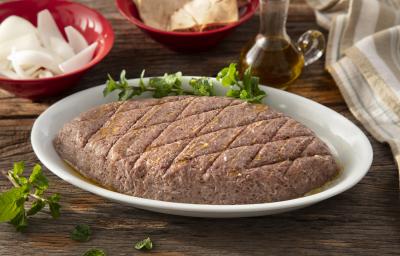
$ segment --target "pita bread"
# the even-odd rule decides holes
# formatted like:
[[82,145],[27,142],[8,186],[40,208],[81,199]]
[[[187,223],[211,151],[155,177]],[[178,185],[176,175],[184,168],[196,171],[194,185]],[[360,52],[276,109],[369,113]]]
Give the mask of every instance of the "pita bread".
[[144,23],[152,27],[163,30],[172,31],[192,30],[197,31],[201,31],[209,26],[222,25],[237,21],[239,17],[237,0],[134,0]]
[[134,0],[134,4],[135,3],[138,10],[141,18],[144,23],[149,26],[162,30],[167,30],[169,26],[170,22],[170,17],[178,10],[187,3],[191,2],[191,0]]

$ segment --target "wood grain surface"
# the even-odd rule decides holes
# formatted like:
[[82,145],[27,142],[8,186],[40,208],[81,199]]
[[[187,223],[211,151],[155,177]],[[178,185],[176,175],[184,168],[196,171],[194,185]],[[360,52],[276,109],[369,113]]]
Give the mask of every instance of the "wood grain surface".
[[[368,135],[374,149],[374,161],[368,175],[355,187],[340,195],[308,208],[289,213],[272,216],[237,219],[201,219],[171,216],[144,211],[117,204],[86,192],[67,183],[45,170],[50,180],[52,192],[59,192],[62,197],[62,214],[59,220],[53,220],[45,214],[40,214],[30,219],[30,226],[25,233],[17,233],[9,224],[0,224],[0,256],[21,255],[81,255],[89,248],[102,248],[110,255],[243,255],[400,255],[400,213],[397,170],[388,146],[379,143]],[[36,117],[56,100],[77,91],[104,83],[107,72],[117,76],[122,68],[127,69],[129,77],[137,77],[144,67],[150,76],[180,70],[185,74],[212,76],[223,66],[237,59],[241,46],[257,32],[258,21],[256,16],[240,28],[217,47],[206,52],[191,54],[179,54],[166,49],[153,41],[124,19],[119,13],[111,0],[81,0],[86,4],[100,11],[111,21],[116,34],[115,46],[110,55],[86,75],[79,85],[59,97],[38,102],[17,98],[6,92],[0,90],[0,170],[11,168],[13,162],[24,160],[31,166],[38,161],[30,146],[30,130]],[[323,68],[323,60],[305,69],[300,79],[289,90],[319,102],[339,112],[360,126],[350,113],[331,77]],[[292,0],[287,30],[294,39],[307,29],[317,28],[312,10],[301,0]],[[69,235],[74,226],[84,222],[92,227],[94,234],[89,242],[81,243],[70,240]],[[138,252],[133,247],[135,242],[148,236],[152,237],[155,248],[149,253]],[[4,178],[0,178],[0,191],[8,188],[9,184]]]

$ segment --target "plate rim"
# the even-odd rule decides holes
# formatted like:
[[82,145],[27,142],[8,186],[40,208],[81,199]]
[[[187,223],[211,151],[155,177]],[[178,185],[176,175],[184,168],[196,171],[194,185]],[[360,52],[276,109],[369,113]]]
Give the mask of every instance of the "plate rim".
[[[317,193],[293,199],[282,201],[267,203],[228,205],[197,204],[172,202],[149,199],[132,196],[109,190],[98,185],[91,183],[76,176],[69,174],[59,166],[49,161],[51,157],[42,154],[39,141],[40,125],[43,119],[58,106],[67,102],[80,94],[89,94],[104,88],[104,84],[79,91],[64,98],[56,102],[46,109],[35,121],[32,127],[31,134],[31,143],[34,153],[42,164],[51,172],[63,180],[81,189],[102,197],[139,208],[148,209],[150,208],[155,209],[170,210],[184,212],[211,213],[253,213],[280,210],[288,208],[298,208],[310,205],[327,199],[342,193],[356,185],[368,172],[371,166],[373,158],[373,150],[370,142],[362,130],[347,118],[339,113],[315,101],[296,94],[266,86],[261,86],[262,90],[267,92],[272,91],[276,93],[285,94],[307,103],[316,104],[324,110],[330,112],[330,114],[338,115],[361,135],[362,143],[366,145],[366,154],[367,158],[362,164],[362,169],[352,180],[345,180],[327,189]],[[136,79],[129,79],[128,81],[134,83],[140,81],[137,77]],[[196,76],[183,76],[185,80]]]

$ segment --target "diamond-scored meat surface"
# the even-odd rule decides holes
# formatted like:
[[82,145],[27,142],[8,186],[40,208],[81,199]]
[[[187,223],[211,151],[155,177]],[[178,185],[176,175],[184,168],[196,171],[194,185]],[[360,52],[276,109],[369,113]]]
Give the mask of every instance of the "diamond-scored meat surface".
[[302,196],[308,192],[323,185],[337,174],[338,168],[327,146],[308,128],[296,121],[264,105],[258,104],[249,104],[239,100],[221,97],[172,96],[161,99],[148,99],[106,104],[86,112],[63,127],[54,141],[55,148],[61,157],[86,177],[104,186],[119,192],[139,197],[176,202],[214,204],[242,204],[272,202],[291,199]]

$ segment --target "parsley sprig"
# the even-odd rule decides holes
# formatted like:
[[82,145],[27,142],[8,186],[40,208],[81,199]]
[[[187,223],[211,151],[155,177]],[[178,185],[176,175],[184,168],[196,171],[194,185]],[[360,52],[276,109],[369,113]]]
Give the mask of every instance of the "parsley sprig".
[[[8,222],[14,226],[17,231],[22,231],[28,226],[28,217],[36,214],[41,211],[42,211],[47,205],[50,211],[48,213],[54,218],[58,218],[60,214],[60,205],[59,203],[60,197],[57,193],[47,197],[44,196],[45,191],[47,190],[49,185],[47,177],[43,174],[41,166],[37,164],[34,166],[32,171],[28,178],[23,176],[25,166],[24,162],[18,162],[14,164],[13,169],[9,171],[5,174],[6,176],[15,187],[0,194],[0,222]],[[32,200],[29,208],[24,204]]]
[[[182,73],[178,72],[173,74],[165,74],[161,77],[150,78],[146,84],[144,77],[145,71],[143,70],[140,77],[140,81],[138,86],[130,85],[126,77],[126,71],[122,70],[119,81],[114,80],[109,74],[103,93],[105,97],[114,91],[118,91],[118,99],[124,101],[149,91],[154,98],[161,98],[166,96],[177,95],[215,96],[213,80],[209,78],[194,78],[190,79],[189,84],[192,90],[185,90],[182,86]],[[261,101],[267,94],[259,88],[259,78],[251,75],[251,69],[249,68],[245,71],[241,79],[235,64],[230,64],[229,67],[224,68],[218,73],[217,80],[224,86],[230,88],[226,94],[227,97],[238,98],[253,103],[261,103]]]

